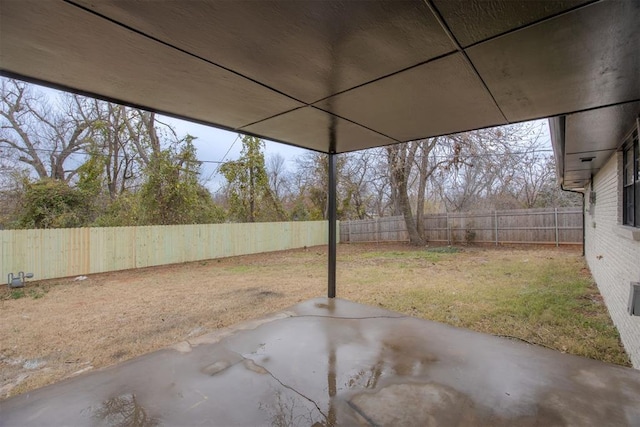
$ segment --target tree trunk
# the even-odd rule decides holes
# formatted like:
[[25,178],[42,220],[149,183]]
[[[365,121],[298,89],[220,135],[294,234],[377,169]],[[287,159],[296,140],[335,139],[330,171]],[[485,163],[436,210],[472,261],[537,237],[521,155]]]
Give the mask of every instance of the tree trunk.
[[401,211],[405,221],[407,231],[409,236],[410,244],[423,247],[426,243],[418,231],[416,222],[411,207],[410,201],[408,195],[408,180],[415,157],[415,147],[407,144],[399,145],[387,146],[388,160],[390,171],[392,190],[397,200],[397,204]]
[[413,215],[407,191],[407,186],[406,182],[401,182],[399,189],[399,200],[406,226],[409,236],[410,244],[418,246],[424,246],[426,243],[418,230],[416,221]]
[[424,226],[424,207],[426,196],[426,186],[429,179],[438,166],[438,162],[433,162],[433,164],[429,166],[429,155],[436,146],[438,142],[438,138],[430,138],[415,143],[419,145],[420,164],[419,165],[419,176],[416,213],[417,229],[419,234],[426,242]]

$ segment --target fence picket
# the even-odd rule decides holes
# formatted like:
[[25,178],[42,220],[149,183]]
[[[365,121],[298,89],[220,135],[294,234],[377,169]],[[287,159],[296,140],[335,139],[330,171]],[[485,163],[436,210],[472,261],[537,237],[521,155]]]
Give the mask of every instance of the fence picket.
[[[505,243],[550,244],[582,244],[582,211],[578,208],[541,208],[537,209],[504,211],[428,214],[422,217],[427,241],[451,244],[460,243],[490,243],[496,245]],[[355,242],[407,241],[408,237],[403,216],[382,217],[371,220],[352,220],[342,225],[341,243]]]
[[47,279],[176,263],[193,261],[327,244],[328,221],[304,222],[188,225],[96,228],[29,230],[0,230],[0,273],[5,279],[9,273],[33,272],[36,279]]

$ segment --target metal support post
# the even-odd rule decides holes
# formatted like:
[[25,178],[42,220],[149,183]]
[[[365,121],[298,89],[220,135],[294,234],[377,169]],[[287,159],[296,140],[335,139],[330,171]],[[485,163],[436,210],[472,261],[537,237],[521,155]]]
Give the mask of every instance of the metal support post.
[[328,156],[328,228],[329,232],[328,241],[328,298],[335,298],[336,294],[336,270],[337,236],[337,232],[336,228],[337,220],[336,191],[337,191],[336,180],[336,154],[331,152]]

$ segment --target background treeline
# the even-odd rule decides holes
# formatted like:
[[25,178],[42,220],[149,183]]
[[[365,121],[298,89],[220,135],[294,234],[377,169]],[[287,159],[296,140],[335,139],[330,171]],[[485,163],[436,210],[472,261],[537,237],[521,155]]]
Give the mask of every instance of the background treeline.
[[[279,153],[265,157],[263,141],[244,135],[240,158],[222,163],[216,170],[223,178],[211,192],[211,182],[203,182],[200,172],[201,166],[193,142],[197,135],[179,135],[154,113],[72,94],[46,95],[36,86],[3,77],[1,83],[0,117],[0,226],[7,228],[37,228],[300,220],[326,219],[328,156],[310,151],[289,165]],[[340,155],[338,159],[338,215],[341,220],[403,214],[413,239],[419,241],[421,230],[414,218],[428,212],[458,211],[574,205],[580,201],[576,195],[561,192],[557,186],[553,158],[541,123],[525,123],[412,142]]]

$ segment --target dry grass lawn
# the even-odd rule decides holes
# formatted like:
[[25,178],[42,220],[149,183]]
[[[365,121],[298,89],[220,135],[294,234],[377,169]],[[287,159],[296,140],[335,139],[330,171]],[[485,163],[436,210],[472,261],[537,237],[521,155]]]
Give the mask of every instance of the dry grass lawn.
[[[326,246],[304,249],[94,275],[83,281],[55,280],[31,283],[26,289],[9,291],[4,286],[0,294],[0,398],[18,394],[84,372],[113,364],[225,326],[283,309],[305,299],[326,295]],[[408,314],[498,335],[510,336],[559,350],[628,366],[629,362],[607,312],[578,251],[552,248],[515,249],[465,248],[457,252],[445,248],[419,249],[401,244],[340,245],[338,255],[338,296],[358,302],[376,305]]]

